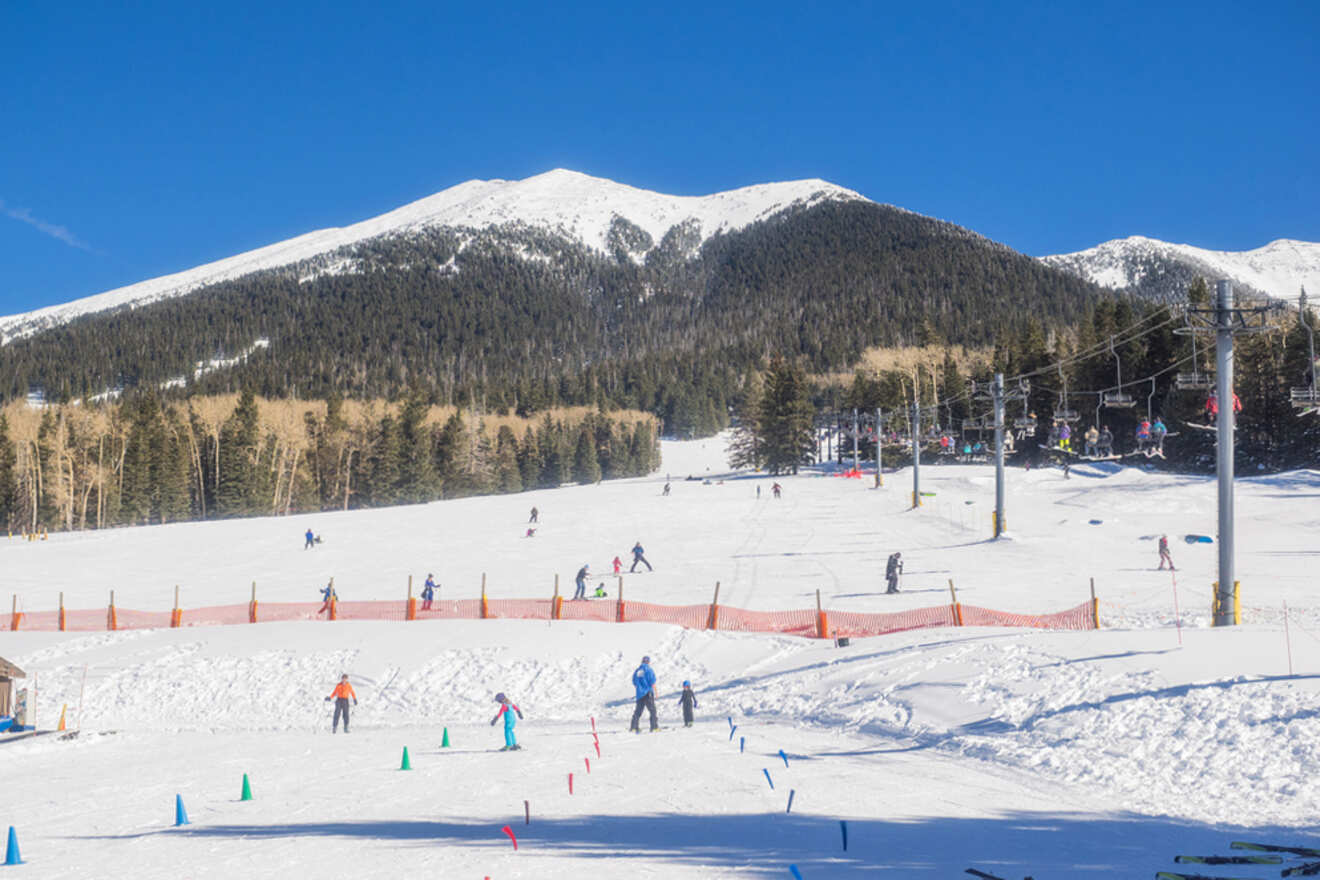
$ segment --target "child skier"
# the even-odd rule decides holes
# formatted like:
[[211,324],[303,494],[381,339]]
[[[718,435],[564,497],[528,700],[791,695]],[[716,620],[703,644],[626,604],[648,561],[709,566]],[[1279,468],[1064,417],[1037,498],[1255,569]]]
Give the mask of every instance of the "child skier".
[[423,610],[431,610],[434,596],[434,592],[437,586],[433,578],[433,574],[429,573],[428,574],[422,590],[423,605],[422,606]]
[[682,710],[684,725],[686,727],[691,727],[694,721],[693,710],[697,707],[698,703],[694,693],[691,688],[690,681],[686,680],[682,683],[682,690],[679,701]]
[[621,573],[622,561],[619,556],[616,555],[612,561],[613,569],[614,574],[617,575]]
[[1161,535],[1158,546],[1159,556],[1160,561],[1159,570],[1163,570],[1167,561],[1170,571],[1176,571],[1170,553],[1167,535]]
[[347,674],[343,674],[340,681],[333,690],[331,695],[325,698],[326,702],[334,701],[335,705],[332,727],[332,733],[337,733],[337,729],[342,716],[345,734],[349,733],[349,700],[352,700],[353,705],[357,705],[357,698],[354,690],[351,685]]
[[332,603],[337,602],[337,594],[333,587],[333,578],[320,592],[323,598],[323,606],[318,610],[318,614],[326,612],[330,608]]
[[304,549],[310,549],[314,547],[315,541],[315,536],[312,530],[309,528],[305,534],[305,542]]
[[900,576],[903,569],[903,565],[900,552],[895,552],[888,559],[886,569],[887,588],[886,593],[898,593],[899,589],[898,585]]
[[600,582],[594,592],[594,598],[608,598],[603,582]]
[[505,744],[501,751],[520,750],[514,732],[516,722],[515,717],[516,712],[517,720],[521,720],[523,716],[519,708],[509,700],[504,693],[498,693],[495,698],[496,702],[500,704],[500,709],[490,723],[493,727],[502,715],[504,719],[504,730]]

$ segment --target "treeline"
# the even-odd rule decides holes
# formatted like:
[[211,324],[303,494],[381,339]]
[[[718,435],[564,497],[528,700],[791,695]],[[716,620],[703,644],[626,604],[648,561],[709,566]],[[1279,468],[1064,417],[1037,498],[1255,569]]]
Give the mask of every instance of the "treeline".
[[323,402],[263,399],[249,392],[167,401],[152,393],[133,394],[118,402],[31,408],[18,403],[0,413],[0,520],[9,530],[76,529],[381,506],[540,488],[647,474],[659,466],[657,422],[650,414],[582,408],[547,412],[528,419],[435,406],[420,392],[395,403],[346,401],[336,395]]
[[[178,387],[164,393],[173,401],[194,394],[234,393],[246,387],[269,398],[390,398],[426,386],[438,403],[493,413],[529,414],[564,405],[652,412],[672,436],[701,436],[726,426],[730,406],[739,406],[742,378],[776,353],[799,360],[813,373],[850,370],[867,347],[913,345],[923,325],[947,340],[981,346],[1026,332],[1028,315],[1052,332],[1077,321],[1104,295],[1099,288],[952,225],[886,206],[846,201],[786,212],[735,233],[716,235],[695,251],[695,231],[677,226],[638,263],[630,256],[646,234],[621,222],[612,237],[617,253],[606,256],[543,231],[519,227],[490,230],[434,230],[374,240],[283,269],[257,273],[179,298],[79,320],[0,346],[0,400],[21,399],[36,390],[55,403],[86,398],[110,389]],[[270,342],[237,364],[209,371],[197,365],[236,357],[260,338]]]

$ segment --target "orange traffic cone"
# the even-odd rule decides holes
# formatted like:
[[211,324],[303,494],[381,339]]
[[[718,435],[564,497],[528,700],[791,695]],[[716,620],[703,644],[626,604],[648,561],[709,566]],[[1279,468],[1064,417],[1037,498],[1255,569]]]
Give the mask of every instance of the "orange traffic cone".
[[66,703],[62,708],[57,730],[58,731],[66,731],[66,720],[65,715],[67,707]]

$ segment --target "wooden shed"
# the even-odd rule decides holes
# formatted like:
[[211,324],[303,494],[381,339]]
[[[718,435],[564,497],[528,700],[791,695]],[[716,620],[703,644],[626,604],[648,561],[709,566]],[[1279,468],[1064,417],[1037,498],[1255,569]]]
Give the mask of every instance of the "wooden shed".
[[0,656],[0,716],[8,716],[13,713],[14,705],[14,679],[26,678],[26,674],[18,667]]

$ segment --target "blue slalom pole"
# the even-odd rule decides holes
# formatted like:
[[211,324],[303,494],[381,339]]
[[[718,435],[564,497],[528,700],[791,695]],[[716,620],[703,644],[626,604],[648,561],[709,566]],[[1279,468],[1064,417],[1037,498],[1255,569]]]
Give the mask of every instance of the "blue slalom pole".
[[769,773],[767,769],[763,768],[763,772],[772,790],[774,789],[773,782]]
[[10,826],[8,830],[5,865],[10,866],[18,865],[23,863],[20,854],[15,827]]
[[796,865],[790,865],[789,868],[790,871],[795,880],[803,880],[803,876],[800,871]]
[[745,752],[745,737],[740,737],[740,753]]
[[190,824],[182,799],[181,795],[176,794],[176,812],[175,827]]
[[735,734],[737,727],[732,725],[730,732],[729,739],[731,742]]
[[795,793],[791,788],[788,800],[786,811],[786,813],[791,813],[791,809]]
[[786,768],[790,765],[789,764],[785,751],[781,749],[777,752],[783,761]]
[[847,852],[848,844],[847,825],[846,821],[842,820],[840,822],[842,841],[842,849]]

